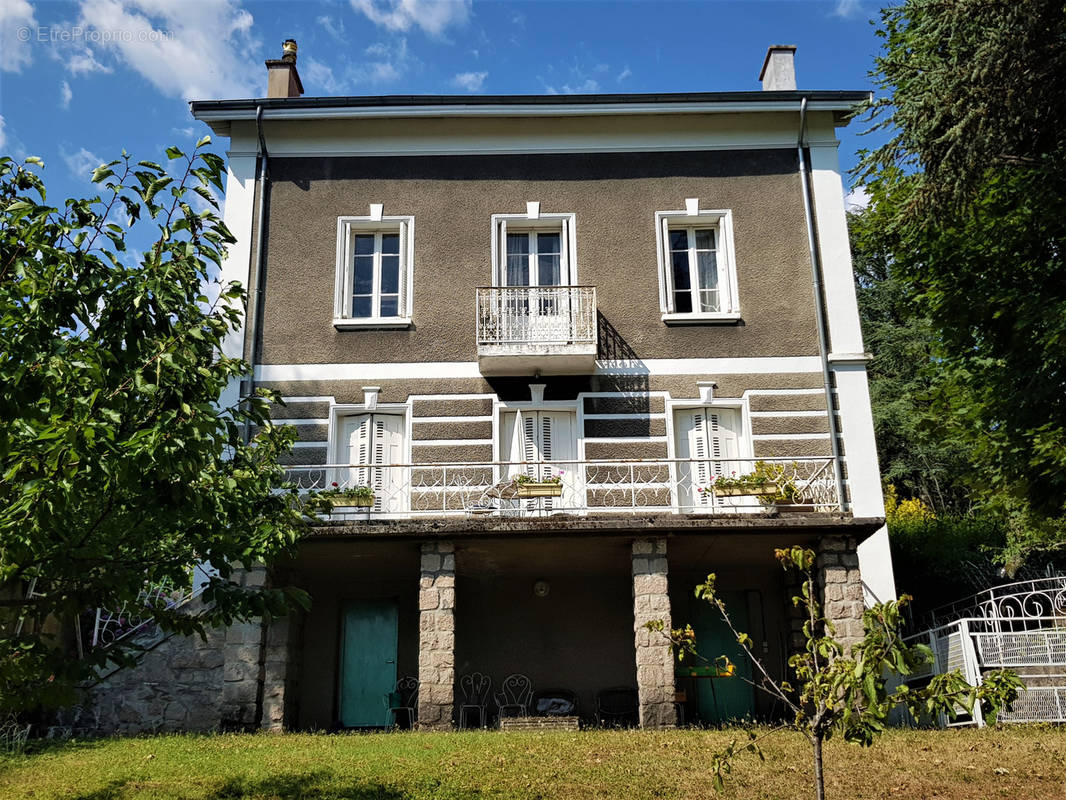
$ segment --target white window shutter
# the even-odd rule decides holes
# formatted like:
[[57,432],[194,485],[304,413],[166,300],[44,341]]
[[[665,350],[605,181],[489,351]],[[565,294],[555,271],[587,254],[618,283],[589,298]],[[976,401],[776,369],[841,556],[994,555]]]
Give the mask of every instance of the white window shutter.
[[408,305],[407,246],[408,226],[406,222],[401,221],[399,227],[399,294],[397,312],[398,316],[410,316],[410,311]]
[[672,262],[670,249],[669,228],[669,220],[666,216],[661,221],[661,245],[660,249],[662,254],[665,292],[665,303],[664,310],[669,313],[674,311],[674,291]]
[[709,494],[705,492],[699,492],[698,489],[709,487],[711,476],[715,473],[713,464],[707,460],[712,457],[708,442],[707,429],[708,422],[706,414],[702,410],[691,413],[691,426],[688,431],[691,457],[695,460],[692,467],[693,497],[695,504],[704,506],[709,504]]
[[497,264],[494,266],[497,271],[497,277],[496,286],[507,286],[507,223],[505,219],[499,221],[499,234],[498,253]]
[[372,433],[371,428],[372,420],[371,415],[361,415],[350,419],[350,431],[348,443],[348,463],[358,465],[356,469],[350,470],[349,487],[369,484],[369,475],[366,465],[370,463]]

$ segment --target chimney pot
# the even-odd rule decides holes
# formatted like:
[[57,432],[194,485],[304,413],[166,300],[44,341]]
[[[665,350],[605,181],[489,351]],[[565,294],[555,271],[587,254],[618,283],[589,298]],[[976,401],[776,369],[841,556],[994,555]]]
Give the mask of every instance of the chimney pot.
[[298,46],[295,40],[287,39],[283,44],[283,51],[281,59],[272,59],[264,62],[268,69],[268,81],[267,98],[285,98],[298,97],[303,94],[303,88],[296,66]]
[[794,54],[797,49],[795,45],[771,45],[768,49],[759,77],[764,91],[795,91],[797,87],[794,66]]

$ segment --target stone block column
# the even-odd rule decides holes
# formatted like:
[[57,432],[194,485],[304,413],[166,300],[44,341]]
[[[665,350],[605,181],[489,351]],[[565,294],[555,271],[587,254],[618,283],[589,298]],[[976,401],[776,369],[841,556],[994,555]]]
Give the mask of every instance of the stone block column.
[[[228,626],[225,633],[222,698],[220,713],[222,728],[230,730],[253,730],[259,726],[262,658],[263,626],[259,619]],[[231,579],[244,586],[257,587],[264,585],[268,576],[264,566],[256,566],[235,571]]]
[[863,635],[862,616],[864,610],[863,591],[858,562],[856,539],[846,536],[823,536],[820,541],[816,566],[816,578],[822,590],[823,604],[823,614],[836,628],[836,638],[844,644],[846,653],[851,644],[861,639]]
[[647,630],[644,626],[649,621],[662,620],[666,631],[671,628],[671,613],[668,589],[667,543],[665,538],[635,540],[632,546],[632,560],[635,644],[640,725],[647,728],[674,727],[676,723],[674,668],[674,655],[669,640],[661,633]]
[[262,708],[260,726],[263,730],[279,732],[292,726],[296,704],[299,640],[301,613],[292,609],[287,615],[270,623],[266,628],[263,646],[262,693]]
[[455,565],[454,544],[449,541],[435,541],[422,544],[419,590],[419,666],[418,727],[425,729],[452,729],[455,673],[454,665],[455,633]]

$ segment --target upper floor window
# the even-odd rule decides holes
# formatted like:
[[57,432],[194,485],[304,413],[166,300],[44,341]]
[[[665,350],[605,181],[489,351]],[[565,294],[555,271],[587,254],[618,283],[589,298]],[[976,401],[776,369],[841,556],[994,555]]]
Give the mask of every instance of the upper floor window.
[[574,214],[539,214],[539,203],[529,203],[530,209],[526,214],[493,214],[493,282],[495,286],[508,287],[564,286],[575,284],[576,280]]
[[661,310],[662,318],[667,324],[720,320],[731,321],[739,318],[731,216],[731,211],[700,211],[695,201],[690,200],[686,211],[656,212]]
[[338,238],[334,325],[340,330],[363,327],[407,327],[411,324],[412,291],[413,217],[342,217],[338,219]]

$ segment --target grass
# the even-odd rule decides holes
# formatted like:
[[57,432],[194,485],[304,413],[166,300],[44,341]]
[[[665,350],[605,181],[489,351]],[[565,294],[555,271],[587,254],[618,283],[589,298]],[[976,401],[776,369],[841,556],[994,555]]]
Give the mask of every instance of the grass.
[[[472,800],[476,798],[617,798],[626,800],[715,797],[707,767],[712,753],[735,735],[731,732],[686,730],[667,732],[617,731],[562,732],[328,735],[323,734],[174,736],[71,742],[46,746],[36,753],[0,757],[0,798],[59,798],[78,800],[272,798],[346,798],[352,800]],[[871,798],[936,798],[950,800],[1066,798],[1066,728],[1014,727],[1000,730],[890,731],[868,750],[834,740],[826,749],[828,800]],[[765,764],[750,756],[741,758],[721,797],[749,800],[811,798],[809,749],[797,734],[784,734],[767,741]]]

